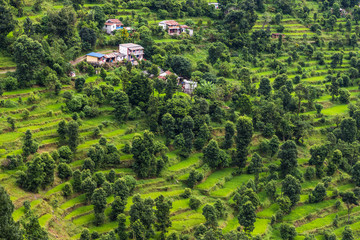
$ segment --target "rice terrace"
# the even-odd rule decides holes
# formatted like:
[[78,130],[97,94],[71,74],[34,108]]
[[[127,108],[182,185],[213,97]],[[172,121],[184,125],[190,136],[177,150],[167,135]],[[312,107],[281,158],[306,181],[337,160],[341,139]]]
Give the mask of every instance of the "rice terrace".
[[0,0],[0,240],[45,240],[49,239],[104,240],[148,239],[171,240],[347,240],[360,239],[360,2],[351,0],[115,0]]

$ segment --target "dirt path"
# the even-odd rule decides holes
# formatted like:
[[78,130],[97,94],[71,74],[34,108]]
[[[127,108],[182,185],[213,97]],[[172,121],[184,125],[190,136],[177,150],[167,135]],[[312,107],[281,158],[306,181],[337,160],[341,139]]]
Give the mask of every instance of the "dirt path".
[[6,74],[8,72],[15,72],[16,70],[15,66],[14,68],[2,69],[0,70],[0,74]]

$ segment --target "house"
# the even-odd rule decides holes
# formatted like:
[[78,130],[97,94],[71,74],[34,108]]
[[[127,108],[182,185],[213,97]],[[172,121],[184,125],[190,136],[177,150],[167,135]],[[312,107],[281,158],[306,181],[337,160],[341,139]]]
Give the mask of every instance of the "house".
[[212,3],[208,3],[208,5],[213,5],[215,9],[219,9],[219,3],[215,2],[217,3],[213,2]]
[[279,38],[280,36],[281,34],[284,39],[285,35],[281,33],[272,33],[271,37],[274,38]]
[[104,63],[104,56],[106,55],[99,53],[92,52],[87,54],[86,55],[86,59],[88,63],[96,64],[100,64]]
[[195,89],[197,86],[197,82],[189,80],[185,80],[185,79],[180,83],[182,86],[182,91],[188,94],[192,94]]
[[104,55],[104,58],[105,62],[110,63],[121,62],[125,59],[125,55],[121,53],[117,52],[115,52],[108,54]]
[[116,19],[109,19],[105,22],[103,30],[104,29],[105,30],[107,34],[111,34],[114,32],[112,31],[118,30],[123,28],[123,24],[120,20]]
[[193,28],[192,30],[189,26],[185,25],[181,25],[180,28],[181,34],[183,32],[188,33],[191,37],[193,34]]
[[124,59],[131,62],[133,64],[137,64],[137,60],[136,62],[135,57],[140,61],[144,59],[144,48],[141,46],[137,44],[131,43],[128,43],[124,44],[120,44],[119,47],[119,53],[124,55]]
[[166,80],[167,77],[173,74],[176,76],[177,76],[177,75],[169,71],[170,70],[165,71],[161,70],[159,75],[158,78],[161,79]]

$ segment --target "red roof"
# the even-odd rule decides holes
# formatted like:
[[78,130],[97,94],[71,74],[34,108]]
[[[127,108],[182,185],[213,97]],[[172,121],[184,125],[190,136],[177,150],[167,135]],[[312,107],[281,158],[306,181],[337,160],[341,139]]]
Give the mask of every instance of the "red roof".
[[121,23],[121,21],[117,19],[109,19],[105,22]]
[[170,25],[178,25],[180,24],[173,20],[167,20],[169,21],[164,21],[165,24]]
[[168,75],[171,75],[173,73],[169,71],[164,72]]
[[160,76],[157,78],[161,79],[166,80],[166,77]]
[[185,25],[181,25],[181,28],[191,28],[189,26]]
[[106,22],[105,25],[107,25],[111,26],[112,25],[117,25],[114,23]]

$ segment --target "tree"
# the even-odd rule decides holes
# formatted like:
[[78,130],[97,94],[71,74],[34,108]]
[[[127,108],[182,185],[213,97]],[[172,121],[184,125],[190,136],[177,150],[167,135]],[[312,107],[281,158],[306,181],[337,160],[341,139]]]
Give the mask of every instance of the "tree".
[[203,176],[203,175],[195,170],[192,170],[189,174],[189,176],[186,182],[187,186],[192,189],[196,184],[198,182],[202,180]]
[[165,88],[165,94],[166,94],[164,99],[167,100],[167,99],[171,99],[176,92],[177,86],[178,88],[177,83],[178,83],[177,78],[178,78],[175,74],[171,74],[171,75],[167,77]]
[[83,50],[91,50],[95,46],[97,38],[96,36],[96,32],[92,29],[90,28],[84,27],[80,29],[79,34],[80,37],[82,42],[83,47]]
[[61,178],[63,180],[69,179],[72,175],[72,170],[70,166],[68,164],[64,163],[60,163],[58,166],[58,174],[59,178]]
[[4,41],[6,36],[12,31],[13,31],[15,27],[16,21],[13,16],[10,6],[8,5],[6,1],[2,0],[0,2],[0,13],[1,11],[0,20],[0,45]]
[[340,125],[341,135],[341,139],[346,142],[350,143],[354,141],[355,141],[357,132],[356,121],[352,118],[346,118],[342,120]]
[[28,87],[32,84],[35,77],[35,73],[39,68],[43,59],[45,54],[41,44],[37,41],[30,38],[24,35],[18,38],[14,44],[14,59],[16,63],[16,73],[19,85],[23,87]]
[[54,176],[55,166],[56,168],[55,162],[49,153],[44,153],[39,157],[41,157],[43,165],[43,169],[45,174],[44,181],[42,182],[42,186],[44,187],[49,185],[53,183],[54,181]]
[[185,150],[186,152],[182,154],[187,157],[191,152],[193,145],[194,133],[193,135],[194,122],[191,116],[187,116],[183,119],[182,124],[182,132],[184,139],[185,146]]
[[191,197],[189,201],[189,206],[192,210],[196,210],[200,207],[201,203],[201,202],[198,198],[194,197]]
[[35,142],[32,138],[32,134],[30,130],[27,130],[25,133],[22,149],[23,153],[23,156],[26,158],[31,154],[35,153],[37,151],[38,147],[38,143]]
[[13,117],[9,117],[8,116],[7,121],[10,125],[12,131],[14,131],[16,127],[15,126],[15,119],[11,118]]
[[358,203],[358,199],[353,192],[349,191],[341,193],[340,194],[341,198],[342,196],[342,201],[346,204],[348,211],[348,224],[350,221],[350,214],[353,207],[353,205],[359,205]]
[[171,68],[174,72],[180,76],[187,78],[190,78],[191,76],[192,66],[190,60],[182,56],[180,56],[174,55],[176,56],[172,56],[168,59],[168,63]]
[[75,89],[79,92],[81,92],[83,90],[85,82],[85,78],[83,77],[79,77],[75,79]]
[[353,240],[355,239],[353,235],[352,229],[348,226],[347,225],[342,233],[342,240]]
[[165,137],[166,137],[166,141],[167,145],[171,142],[169,141],[175,137],[175,120],[170,113],[167,113],[163,115],[162,120],[162,125]]
[[278,154],[278,156],[280,159],[280,170],[282,175],[285,176],[289,173],[293,172],[296,168],[298,164],[297,161],[297,149],[295,144],[294,141],[288,140],[282,146],[281,144],[280,150]]
[[222,146],[224,149],[228,149],[232,147],[234,142],[233,138],[235,133],[235,126],[233,122],[229,121],[227,121],[225,125],[225,139]]
[[45,240],[49,240],[48,234],[45,230],[45,229],[40,226],[38,219],[38,217],[34,215],[30,212],[30,216],[27,217],[23,223],[23,226],[25,230],[25,239],[30,239]]
[[69,183],[65,183],[64,187],[62,189],[63,194],[66,198],[67,197],[71,196],[73,192],[72,189],[72,185]]
[[97,188],[94,192],[91,198],[91,202],[94,206],[95,220],[95,224],[98,226],[102,224],[104,222],[105,218],[104,212],[107,204],[105,191],[101,188]]
[[123,213],[126,205],[127,204],[127,200],[123,200],[120,196],[116,196],[114,200],[111,205],[110,219],[113,221],[117,219],[118,215]]
[[204,216],[206,220],[205,226],[206,225],[212,228],[216,228],[218,226],[216,210],[215,210],[214,206],[207,204],[208,205],[204,206],[202,213]]
[[259,175],[262,171],[263,164],[262,159],[256,152],[252,157],[250,164],[249,163],[248,169],[249,173],[254,173],[255,175],[255,182],[259,179]]
[[264,95],[267,99],[270,96],[272,89],[270,82],[271,81],[267,78],[263,78],[260,80],[259,89],[258,87],[258,92],[260,95]]
[[113,186],[114,196],[119,196],[122,200],[126,202],[129,195],[129,189],[127,185],[125,180],[122,178],[120,178],[116,180]]
[[217,142],[216,142],[213,138],[205,148],[204,147],[203,153],[204,157],[203,158],[205,163],[206,163],[212,168],[226,167],[227,166],[229,162],[228,157],[225,151],[220,149]]
[[326,189],[323,183],[318,183],[314,190],[313,190],[309,200],[311,201],[309,202],[313,202],[315,203],[323,201],[326,196]]
[[17,183],[23,188],[29,191],[34,192],[38,192],[39,187],[43,184],[44,180],[44,179],[46,175],[44,171],[44,164],[42,163],[42,159],[38,156],[31,161],[27,164],[27,167],[26,172],[20,172],[19,179],[18,177]]
[[71,42],[75,36],[76,14],[71,6],[65,6],[65,7],[58,11],[50,11],[48,14],[47,25],[46,27],[47,33],[51,35],[56,38],[57,37],[62,39],[66,42],[64,43],[67,44],[71,43]]
[[[139,194],[138,194],[133,197],[133,204],[130,209],[129,213],[130,217],[130,224],[133,230],[137,229],[137,232],[133,231],[137,239],[148,239],[152,236],[154,235],[153,225],[155,221],[154,211],[153,206],[154,208],[154,201],[150,198],[145,199],[145,200],[141,198]],[[137,236],[146,236],[142,238],[139,238]],[[141,225],[138,223],[140,221]]]
[[238,217],[239,224],[244,227],[244,231],[247,233],[251,233],[254,229],[254,224],[256,221],[256,210],[253,204],[249,201],[246,201],[240,208],[240,209]]
[[91,237],[89,229],[85,228],[81,233],[80,238],[80,240],[91,240]]
[[280,144],[279,138],[275,135],[271,138],[271,139],[269,143],[269,146],[271,150],[270,149],[271,153],[271,156],[274,156],[278,151]]
[[[1,184],[0,186],[0,238],[3,239],[7,239],[22,240],[23,238],[22,232],[20,229],[20,225],[14,221],[12,215],[14,211],[14,206],[8,194],[5,189]],[[0,5],[0,9],[1,11],[1,7]]]
[[72,120],[67,124],[68,134],[68,144],[70,148],[73,152],[76,152],[77,147],[79,143],[79,125],[76,121]]
[[126,232],[127,227],[126,226],[126,215],[122,213],[120,214],[119,214],[117,218],[118,222],[117,233],[119,237],[120,240],[127,240],[128,238],[128,236]]
[[241,168],[245,167],[247,158],[248,151],[248,147],[252,139],[253,131],[253,126],[252,122],[250,118],[245,116],[241,116],[240,118],[239,116],[236,126],[237,130],[236,143],[236,152],[233,161],[239,168]]
[[66,139],[67,133],[68,131],[66,122],[63,120],[59,122],[57,131],[59,138],[59,142],[60,144],[64,144],[66,143]]
[[352,180],[355,182],[356,186],[360,186],[360,162],[356,162],[356,163],[352,168],[352,173],[351,171],[352,176]]
[[88,178],[84,179],[81,185],[81,188],[82,190],[85,194],[87,201],[90,201],[93,193],[96,188],[96,182],[92,180],[92,178],[90,177],[86,177]]
[[73,172],[73,179],[72,186],[75,192],[80,192],[81,190],[81,174],[79,170],[78,169]]
[[282,182],[282,193],[286,196],[288,196],[291,201],[293,207],[300,199],[301,187],[301,185],[298,179],[297,179],[291,175],[287,175],[283,181]]
[[141,219],[137,219],[131,226],[133,234],[134,239],[139,240],[145,240],[146,238],[145,233],[146,231],[144,226],[140,220]]
[[130,85],[126,90],[127,96],[128,94],[129,101],[132,105],[139,106],[140,103],[145,104],[149,102],[150,96],[151,95],[153,91],[150,80],[142,73],[141,74],[137,74],[133,76],[130,80],[131,80],[131,84]]
[[286,223],[282,223],[280,226],[280,235],[283,240],[292,240],[296,237],[297,233],[295,227],[291,225]]
[[172,202],[169,200],[165,199],[163,195],[161,195],[155,199],[155,207],[156,205],[155,216],[157,221],[155,225],[157,230],[160,231],[161,231],[161,234],[164,238],[166,231],[167,233],[167,228],[171,227],[170,212],[171,207],[172,209]]

